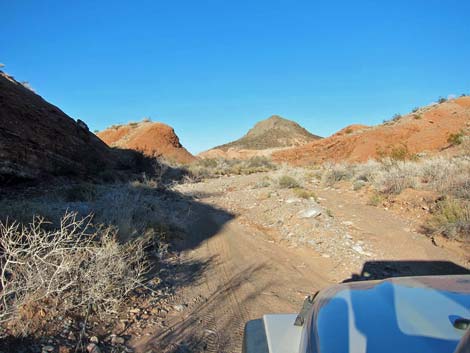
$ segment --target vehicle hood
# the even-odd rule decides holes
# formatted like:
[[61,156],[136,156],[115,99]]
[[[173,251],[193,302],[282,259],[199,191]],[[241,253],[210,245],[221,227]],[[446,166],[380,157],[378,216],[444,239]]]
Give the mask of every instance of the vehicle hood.
[[388,353],[403,352],[450,353],[454,352],[465,331],[454,327],[455,320],[459,318],[470,318],[470,276],[466,275],[452,276],[394,278],[381,281],[372,281],[351,283],[335,286],[319,293],[315,300],[308,327],[309,332],[307,346],[305,351],[319,353],[339,352],[350,353]]

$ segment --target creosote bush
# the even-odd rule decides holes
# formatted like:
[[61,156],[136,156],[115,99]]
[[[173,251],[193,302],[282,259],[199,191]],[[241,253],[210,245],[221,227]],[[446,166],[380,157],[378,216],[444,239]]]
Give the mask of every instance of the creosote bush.
[[136,288],[140,286],[144,276],[149,269],[144,250],[149,239],[145,237],[121,245],[117,240],[115,227],[94,227],[91,222],[91,216],[79,218],[76,213],[67,212],[62,218],[57,228],[53,228],[42,219],[37,217],[28,225],[0,222],[0,262],[1,266],[0,323],[7,323],[16,330],[17,334],[29,334],[34,328],[34,321],[27,319],[39,307],[51,321],[67,314],[83,315],[92,313],[102,317],[115,312],[128,295]]

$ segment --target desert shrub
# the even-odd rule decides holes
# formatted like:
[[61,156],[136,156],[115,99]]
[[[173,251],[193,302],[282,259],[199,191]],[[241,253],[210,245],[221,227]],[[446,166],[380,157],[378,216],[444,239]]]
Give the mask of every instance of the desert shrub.
[[201,179],[221,176],[222,175],[244,175],[278,169],[277,167],[269,158],[261,156],[256,156],[246,160],[226,159],[200,159],[193,163],[187,167],[188,171],[193,177]]
[[347,128],[345,131],[346,134],[351,134],[353,131],[353,129],[351,128]]
[[413,107],[412,113],[417,113],[415,112],[419,111],[420,108],[419,107],[415,107],[414,109]]
[[64,190],[64,195],[65,201],[70,202],[92,201],[95,200],[97,193],[97,189],[95,185],[90,183],[79,183],[69,187]]
[[358,190],[359,190],[364,187],[367,183],[363,180],[355,180],[353,184],[353,190],[357,191]]
[[394,116],[392,118],[393,121],[395,122],[401,119],[402,117],[402,115],[397,113],[398,114],[394,114]]
[[402,115],[397,113],[396,115],[395,113],[391,119],[387,119],[383,120],[384,125],[385,124],[388,124],[392,122],[396,122],[400,120],[402,117]]
[[246,168],[250,170],[256,170],[257,172],[262,171],[266,171],[275,169],[275,166],[269,158],[262,156],[256,156],[249,159],[245,162]]
[[422,181],[429,189],[437,191],[443,194],[450,195],[459,198],[470,199],[470,161],[466,158],[450,158],[436,157],[424,161],[420,166],[420,170]]
[[373,206],[377,207],[378,206],[383,202],[383,196],[378,193],[374,192],[369,198],[367,204]]
[[150,122],[153,120],[149,117],[144,117],[142,120],[142,122]]
[[418,181],[418,172],[415,162],[392,162],[378,175],[375,181],[375,185],[378,190],[386,194],[398,194],[406,188],[416,188]]
[[254,186],[254,188],[265,188],[270,186],[271,185],[271,181],[270,178],[266,177],[263,177],[262,180],[258,181]]
[[298,187],[296,188],[294,188],[293,191],[296,196],[300,198],[307,199],[312,199],[316,200],[317,198],[316,194],[313,191]]
[[408,149],[408,146],[404,144],[399,144],[401,145],[396,145],[385,147],[387,148],[382,148],[378,147],[377,150],[377,154],[379,158],[379,159],[383,160],[388,158],[389,159],[396,161],[404,161],[410,159],[415,159],[415,156],[410,153]]
[[422,119],[422,115],[420,114],[414,114],[413,117],[415,120],[419,120]]
[[441,104],[447,101],[447,99],[443,97],[441,97],[438,99],[438,103]]
[[431,221],[431,225],[435,231],[440,233],[450,238],[460,238],[464,240],[470,240],[470,202],[452,198],[445,198],[439,201],[433,211],[433,215]]
[[345,180],[349,180],[352,178],[353,174],[352,166],[348,164],[342,163],[336,164],[325,165],[325,172],[323,173],[322,180],[323,184],[331,186],[337,182]]
[[353,170],[354,174],[354,178],[356,181],[373,182],[383,167],[383,164],[374,160],[368,160],[367,162],[358,164],[354,166]]
[[280,177],[278,181],[279,187],[284,188],[296,188],[300,187],[300,183],[294,178],[288,175],[284,175]]
[[[66,213],[61,220],[59,227],[51,230],[41,218],[35,218],[30,225],[21,225],[17,223],[0,223],[0,261],[2,265],[0,303],[0,322],[7,322],[24,334],[28,334],[35,324],[27,318],[39,307],[52,320],[57,320],[60,316],[71,313],[81,315],[90,312],[100,316],[115,312],[126,297],[139,286],[148,269],[148,265],[144,251],[146,240],[138,240],[122,245],[117,242],[115,229],[110,227],[93,227],[90,216],[79,219],[76,213]],[[41,317],[40,324],[45,323],[45,319]]]
[[460,132],[452,133],[448,136],[447,142],[451,145],[453,146],[462,144],[464,137],[465,136],[463,131],[458,131]]
[[129,125],[131,128],[136,128],[138,125],[138,123],[136,122],[130,122]]
[[410,154],[406,145],[402,145],[404,146],[393,146],[389,154],[389,157],[394,160],[403,161],[410,158]]

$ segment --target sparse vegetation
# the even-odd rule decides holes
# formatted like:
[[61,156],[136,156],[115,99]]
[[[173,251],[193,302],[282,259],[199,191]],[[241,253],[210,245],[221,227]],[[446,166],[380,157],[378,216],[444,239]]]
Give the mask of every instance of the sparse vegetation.
[[470,202],[449,197],[446,197],[439,201],[432,212],[431,226],[434,231],[442,234],[449,238],[459,238],[463,240],[470,240]]
[[383,196],[376,192],[375,191],[370,197],[367,204],[373,206],[377,207],[378,206],[383,202]]
[[439,97],[438,102],[440,104],[445,103],[443,102],[447,102],[447,98],[441,97]]
[[199,179],[218,177],[224,175],[244,175],[273,170],[277,169],[277,166],[266,157],[257,156],[246,160],[228,159],[200,159],[188,166],[187,169],[194,178]]
[[420,114],[414,114],[413,117],[415,120],[419,120],[422,119],[422,115]]
[[352,177],[351,166],[347,164],[343,163],[337,164],[331,164],[325,165],[325,171],[323,175],[322,180],[323,184],[330,186],[334,185],[337,182],[344,180],[348,180]]
[[448,138],[447,141],[449,144],[453,146],[462,144],[464,136],[465,136],[464,132],[462,130],[460,131],[455,133],[451,133]]
[[400,194],[404,189],[409,188],[415,188],[417,185],[417,177],[414,163],[400,162],[396,162],[391,165],[385,173],[381,173],[376,179],[376,186],[379,191],[385,194]]
[[[0,302],[0,322],[7,322],[20,334],[28,334],[47,320],[60,321],[59,316],[70,314],[84,316],[92,312],[100,317],[114,313],[129,293],[139,286],[148,269],[144,251],[145,243],[142,239],[121,245],[117,241],[115,229],[110,227],[94,227],[91,223],[91,217],[79,218],[76,213],[67,212],[56,229],[40,218],[35,218],[30,225],[23,226],[18,223],[0,223],[0,260],[2,267]],[[31,319],[38,310],[44,313],[38,322]]]
[[284,175],[279,178],[278,183],[280,188],[298,188],[300,187],[300,183],[294,178],[288,175]]
[[408,151],[408,146],[404,144],[398,144],[400,145],[396,145],[385,147],[387,148],[382,148],[378,147],[377,150],[377,154],[380,160],[388,159],[391,159],[395,161],[404,161],[409,159],[413,159],[416,157]]
[[312,199],[317,200],[317,196],[316,195],[312,190],[308,190],[304,188],[298,187],[297,187],[292,190],[297,197],[305,199]]
[[353,190],[357,191],[358,190],[359,190],[364,187],[367,183],[363,180],[355,180],[353,184]]
[[414,109],[413,107],[412,113],[417,113],[415,112],[419,111],[420,108],[419,107],[415,107]]
[[382,122],[385,124],[389,124],[390,123],[399,121],[402,117],[402,115],[397,113],[396,114],[395,113],[391,119],[386,119]]
[[[470,198],[470,161],[465,151],[461,156],[451,158],[435,157],[422,160],[398,160],[397,156],[393,159],[388,156],[379,162],[375,161],[359,164],[353,164],[346,166],[342,164],[324,166],[323,179],[329,186],[341,180],[351,180],[354,190],[358,190],[369,184],[374,190],[367,203],[374,206],[380,205],[387,199],[399,194],[404,190],[408,188],[433,191],[442,196],[440,200],[432,210],[432,217],[429,224],[433,232],[442,234],[450,238],[455,238],[469,240],[470,228],[469,222]],[[463,144],[467,141],[464,135]]]

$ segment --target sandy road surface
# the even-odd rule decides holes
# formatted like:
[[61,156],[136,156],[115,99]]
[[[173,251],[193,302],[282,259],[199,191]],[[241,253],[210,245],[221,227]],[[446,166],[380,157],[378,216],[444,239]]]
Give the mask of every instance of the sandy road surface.
[[[196,263],[208,263],[198,281],[187,288],[182,289],[181,297],[183,302],[190,303],[197,297],[197,303],[190,306],[188,310],[171,319],[167,329],[139,343],[138,348],[152,346],[169,349],[192,352],[202,351],[211,352],[240,352],[244,325],[247,320],[258,318],[268,312],[296,312],[305,295],[317,291],[329,282],[324,272],[328,265],[324,259],[312,256],[311,252],[300,249],[288,249],[266,240],[260,232],[253,229],[248,229],[234,220],[224,225],[216,235],[203,241],[198,248],[184,254],[184,261]],[[199,223],[207,226],[221,222],[215,214],[207,214]],[[198,227],[194,228],[194,236],[200,235]],[[174,344],[180,341],[186,342],[179,345]]]
[[[199,202],[234,211],[234,217],[228,217],[227,213],[208,210],[196,213],[188,235],[183,242],[182,263],[191,264],[190,281],[179,289],[177,298],[182,307],[167,318],[165,328],[151,330],[134,344],[137,352],[157,351],[170,352],[241,352],[243,326],[247,320],[258,318],[266,313],[297,312],[305,295],[312,293],[332,283],[340,282],[357,273],[368,263],[378,260],[390,260],[387,266],[377,269],[380,275],[387,276],[388,271],[402,271],[406,274],[425,274],[452,271],[453,255],[446,250],[436,247],[426,237],[415,234],[405,220],[384,210],[362,204],[354,195],[331,190],[318,192],[322,199],[321,203],[335,214],[334,221],[329,220],[329,228],[338,226],[338,233],[347,232],[373,253],[364,255],[350,255],[339,253],[335,256],[324,256],[314,249],[304,246],[294,246],[280,238],[276,228],[268,228],[263,225],[256,212],[261,206],[251,207],[246,200],[256,199],[255,192],[248,187],[261,176],[250,176],[193,184],[182,192],[200,192]],[[395,260],[406,260],[400,270],[392,267]],[[409,260],[423,260],[414,266]]]

